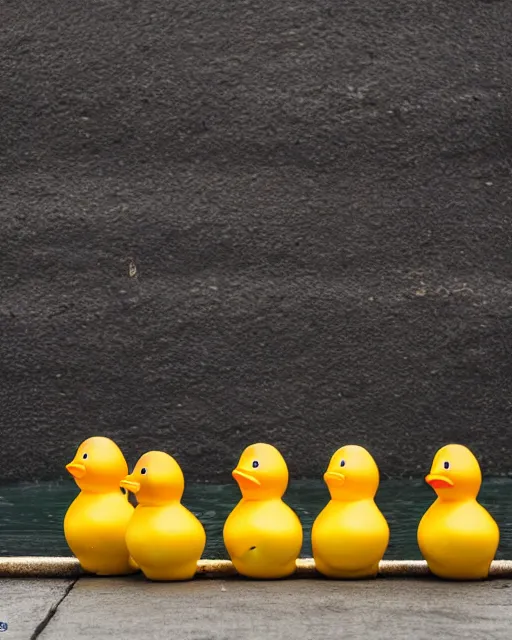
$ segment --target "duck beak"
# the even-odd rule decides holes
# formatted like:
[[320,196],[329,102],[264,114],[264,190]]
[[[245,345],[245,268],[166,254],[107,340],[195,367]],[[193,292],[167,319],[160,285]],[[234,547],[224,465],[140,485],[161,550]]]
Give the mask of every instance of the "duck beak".
[[434,489],[450,488],[454,486],[454,482],[446,476],[433,474],[428,474],[425,478],[426,483],[430,485]]
[[86,469],[84,465],[80,463],[72,462],[66,465],[66,470],[75,478],[81,478],[86,474]]
[[120,482],[120,486],[131,492],[135,494],[140,490],[140,483],[133,480],[133,476],[131,474],[127,476]]
[[232,472],[232,475],[237,482],[241,485],[249,486],[248,485],[260,486],[261,484],[259,480],[250,474],[244,471],[242,471],[237,468]]
[[340,485],[344,484],[345,478],[345,476],[341,473],[333,471],[327,471],[324,475],[324,480],[327,485],[329,484],[329,480],[336,484]]

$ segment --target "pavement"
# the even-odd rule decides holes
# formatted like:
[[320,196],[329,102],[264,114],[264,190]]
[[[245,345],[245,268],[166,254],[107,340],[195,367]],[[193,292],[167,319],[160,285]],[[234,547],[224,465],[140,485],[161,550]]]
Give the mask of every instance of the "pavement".
[[510,580],[491,580],[479,583],[448,583],[429,578],[390,579],[384,578],[372,581],[341,582],[318,579],[292,579],[274,582],[248,581],[236,578],[220,579],[198,578],[188,583],[149,583],[143,577],[115,578],[86,577],[77,580],[7,579],[0,582],[0,620],[8,624],[4,640],[66,640],[143,638],[147,640],[170,637],[176,640],[275,640],[361,638],[368,640],[392,637],[396,640],[429,640],[433,637],[481,640],[510,639],[512,616]]

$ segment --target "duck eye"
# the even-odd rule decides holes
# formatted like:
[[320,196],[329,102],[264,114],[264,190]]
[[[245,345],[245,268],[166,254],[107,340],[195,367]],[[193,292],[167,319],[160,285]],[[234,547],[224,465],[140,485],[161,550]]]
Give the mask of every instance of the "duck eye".
[[450,467],[450,463],[447,461],[445,461],[444,464],[444,469],[449,469]]
[[344,467],[345,465],[346,464],[344,459],[342,459],[340,463],[340,467]]
[[88,454],[86,453],[84,453],[82,457],[85,461],[88,457]]
[[147,473],[147,469],[146,468],[142,468],[141,471],[141,475],[145,475]]
[[259,462],[256,460],[254,460],[252,464],[252,467],[255,468],[259,467]]

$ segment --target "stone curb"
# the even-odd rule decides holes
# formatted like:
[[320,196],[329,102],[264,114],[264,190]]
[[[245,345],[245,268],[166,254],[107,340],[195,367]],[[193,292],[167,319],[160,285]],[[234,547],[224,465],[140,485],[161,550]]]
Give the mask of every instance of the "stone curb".
[[[72,557],[0,557],[0,577],[11,578],[41,577],[46,578],[75,578],[86,575],[81,569],[78,560]],[[400,577],[423,576],[430,575],[425,561],[409,560],[383,560],[379,566],[379,575],[385,577]],[[199,560],[197,574],[209,577],[236,575],[236,571],[229,560]],[[512,560],[499,560],[492,563],[489,575],[491,577],[512,577]],[[312,558],[297,560],[297,576],[316,575],[315,564]]]

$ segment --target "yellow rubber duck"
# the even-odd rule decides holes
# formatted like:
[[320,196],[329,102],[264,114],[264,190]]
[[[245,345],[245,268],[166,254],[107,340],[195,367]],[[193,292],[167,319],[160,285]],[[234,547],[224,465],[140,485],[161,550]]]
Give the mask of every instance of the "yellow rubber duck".
[[247,577],[265,579],[278,579],[291,575],[296,569],[296,562],[302,546],[303,538],[302,526],[299,519],[292,509],[282,501],[288,482],[288,470],[284,459],[278,450],[269,444],[257,443],[246,448],[242,454],[237,467],[232,473],[241,490],[242,498],[225,522],[223,533],[225,546],[237,571]]
[[374,459],[366,449],[357,445],[348,445],[339,449],[332,457],[324,477],[332,498],[315,520],[312,530],[312,549],[316,567],[319,572],[330,578],[368,578],[377,576],[379,564],[387,548],[389,541],[389,525],[374,500],[379,484],[379,471]]
[[137,567],[131,562],[125,541],[125,534],[128,523],[134,512],[133,506],[129,503],[127,492],[119,487],[120,480],[126,475],[128,468],[126,461],[119,447],[110,439],[103,437],[92,437],[83,442],[79,447],[73,460],[65,467],[73,477],[81,491],[69,508],[64,519],[64,532],[67,543],[85,571],[99,575],[117,575],[133,573]]
[[148,579],[155,581],[169,581],[188,580],[193,578],[197,569],[197,563],[203,553],[206,542],[206,535],[202,523],[181,502],[185,484],[182,470],[174,458],[162,451],[152,451],[145,454],[140,458],[131,474],[121,481],[121,486],[136,494],[138,505],[128,527],[126,534],[126,542],[131,556]]
[[440,449],[435,456],[430,473],[424,480],[435,490],[438,497],[424,515],[419,525],[417,535],[419,547],[432,573],[442,578],[457,580],[475,580],[487,578],[491,563],[495,556],[499,542],[499,529],[497,524],[488,512],[476,501],[482,479],[480,467],[477,460],[471,451],[463,445],[451,444]]

